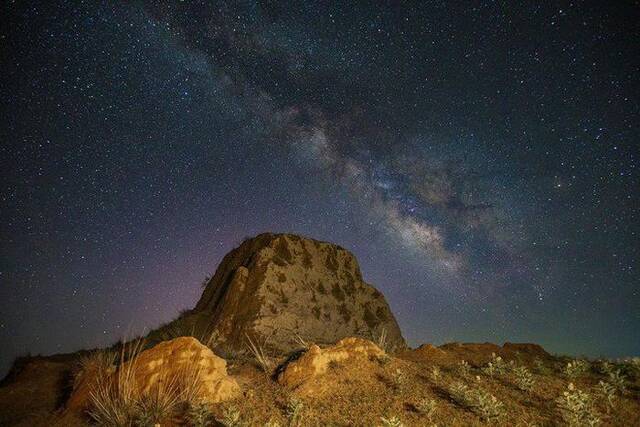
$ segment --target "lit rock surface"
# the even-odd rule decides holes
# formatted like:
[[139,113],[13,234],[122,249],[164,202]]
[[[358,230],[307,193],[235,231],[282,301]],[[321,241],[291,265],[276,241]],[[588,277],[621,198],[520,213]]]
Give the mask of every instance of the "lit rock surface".
[[[121,365],[117,371],[111,370],[108,374],[111,382],[115,382],[125,379],[133,384],[134,396],[141,398],[152,394],[163,387],[168,388],[173,388],[179,392],[183,391],[186,384],[191,382],[198,384],[196,396],[204,401],[215,403],[235,398],[240,394],[240,388],[235,380],[227,375],[226,364],[225,360],[217,356],[208,348],[192,337],[181,337],[172,340],[163,342],[150,349],[143,351],[133,359]],[[98,382],[97,372],[92,371],[85,374],[83,380],[70,397],[66,405],[68,410],[77,410],[86,408],[90,401],[90,394]]]
[[402,348],[406,346],[397,323],[383,295],[372,286],[364,282],[356,259],[350,252],[336,245],[294,235],[282,234],[262,234],[244,242],[224,258],[191,315],[203,319],[216,328],[221,340],[231,347],[244,348],[247,335],[274,350],[286,352],[299,347],[295,340],[296,333],[309,343],[332,343],[349,336],[375,337],[386,330],[388,347]]
[[332,362],[338,363],[345,362],[352,364],[360,362],[367,362],[374,358],[380,358],[385,356],[385,352],[373,343],[367,340],[352,337],[343,339],[333,346],[323,349],[315,345],[311,346],[301,357],[294,361],[290,362],[278,376],[278,382],[283,385],[289,387],[296,387],[318,376],[326,373],[329,367]]
[[227,375],[225,360],[217,356],[208,348],[192,337],[181,337],[169,341],[163,342],[148,350],[142,352],[134,361],[125,363],[121,368],[127,370],[129,363],[134,363],[133,369],[138,390],[142,395],[150,393],[162,381],[169,382],[175,378],[181,381],[188,380],[195,376],[201,385],[200,392],[200,398],[212,403],[224,401],[235,397],[239,394],[240,389],[236,381]]

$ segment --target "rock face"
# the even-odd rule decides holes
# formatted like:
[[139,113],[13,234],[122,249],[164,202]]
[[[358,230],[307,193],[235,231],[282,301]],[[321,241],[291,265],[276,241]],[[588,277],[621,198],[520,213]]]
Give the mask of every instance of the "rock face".
[[331,363],[336,363],[347,361],[354,362],[354,359],[361,359],[366,361],[372,358],[379,358],[385,356],[385,352],[372,342],[364,339],[351,337],[341,340],[335,345],[321,350],[317,345],[313,345],[298,359],[286,365],[285,369],[278,375],[278,382],[283,385],[289,387],[296,387],[317,376],[326,373]]
[[191,315],[206,319],[215,327],[221,339],[230,346],[244,348],[247,335],[274,350],[286,352],[298,347],[295,334],[310,342],[319,343],[332,343],[349,336],[372,337],[386,331],[388,346],[402,348],[406,346],[397,323],[382,294],[370,285],[364,282],[356,259],[350,252],[336,245],[288,234],[262,234],[245,242],[225,256]]
[[[180,337],[159,344],[150,349],[143,351],[134,358],[124,363],[116,369],[110,368],[102,375],[112,384],[125,380],[133,385],[133,396],[139,399],[152,395],[162,388],[170,388],[177,393],[184,393],[189,387],[195,397],[210,403],[216,403],[237,397],[240,393],[240,388],[236,380],[227,375],[225,360],[217,356],[208,348],[192,337]],[[66,407],[68,411],[79,411],[87,408],[90,403],[90,395],[100,380],[100,374],[95,370],[84,373],[84,378],[74,390],[67,402]]]
[[198,397],[210,403],[215,403],[234,398],[239,394],[240,388],[236,381],[227,375],[226,364],[225,360],[217,356],[208,348],[192,337],[180,337],[169,341],[163,342],[148,350],[143,351],[133,361],[125,363],[120,369],[128,369],[130,364],[134,363],[133,370],[139,395],[150,394],[161,381],[170,382],[175,378],[181,381],[194,379],[200,384]]

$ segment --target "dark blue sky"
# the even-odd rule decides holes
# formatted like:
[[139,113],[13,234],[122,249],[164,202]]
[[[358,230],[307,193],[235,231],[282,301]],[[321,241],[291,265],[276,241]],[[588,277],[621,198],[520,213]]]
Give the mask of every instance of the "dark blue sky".
[[2,48],[3,79],[0,292],[0,371],[6,370],[13,356],[27,351],[49,353],[107,344],[174,318],[180,309],[192,307],[201,293],[200,282],[241,239],[264,231],[293,232],[340,244],[357,254],[365,279],[384,291],[409,343],[457,341],[533,341],[557,352],[615,356],[640,354],[638,175],[640,36],[637,4],[560,3],[552,7],[534,4],[430,2],[403,8],[361,3],[273,5],[151,1],[105,4],[16,2],[3,5]]

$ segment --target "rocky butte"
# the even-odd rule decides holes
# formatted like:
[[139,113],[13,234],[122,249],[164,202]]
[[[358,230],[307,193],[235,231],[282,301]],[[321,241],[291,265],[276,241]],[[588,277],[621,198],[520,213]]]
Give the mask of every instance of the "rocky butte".
[[272,234],[266,233],[247,240],[225,256],[214,275],[207,284],[202,296],[193,310],[168,327],[199,331],[203,335],[215,329],[218,341],[230,348],[245,349],[247,337],[276,352],[283,353],[299,348],[299,337],[306,341],[322,344],[334,343],[343,338],[357,336],[373,339],[385,334],[388,346],[403,350],[406,346],[397,323],[383,295],[372,286],[364,282],[355,256],[340,246],[290,234]]

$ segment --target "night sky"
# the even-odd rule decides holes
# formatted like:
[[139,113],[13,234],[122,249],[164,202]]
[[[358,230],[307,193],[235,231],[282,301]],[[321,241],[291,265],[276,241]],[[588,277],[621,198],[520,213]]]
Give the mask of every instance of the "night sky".
[[181,309],[192,308],[202,292],[201,283],[227,252],[247,237],[266,231],[297,233],[343,245],[358,257],[366,281],[376,285],[386,296],[410,345],[456,341],[534,341],[554,352],[614,357],[640,354],[640,246],[639,242],[640,6],[634,1],[543,4],[539,2],[426,2],[412,7],[382,6],[380,2],[216,4],[209,2],[7,2],[3,2],[0,41],[2,72],[0,256],[0,374],[18,353],[55,353],[108,344],[173,319]]

